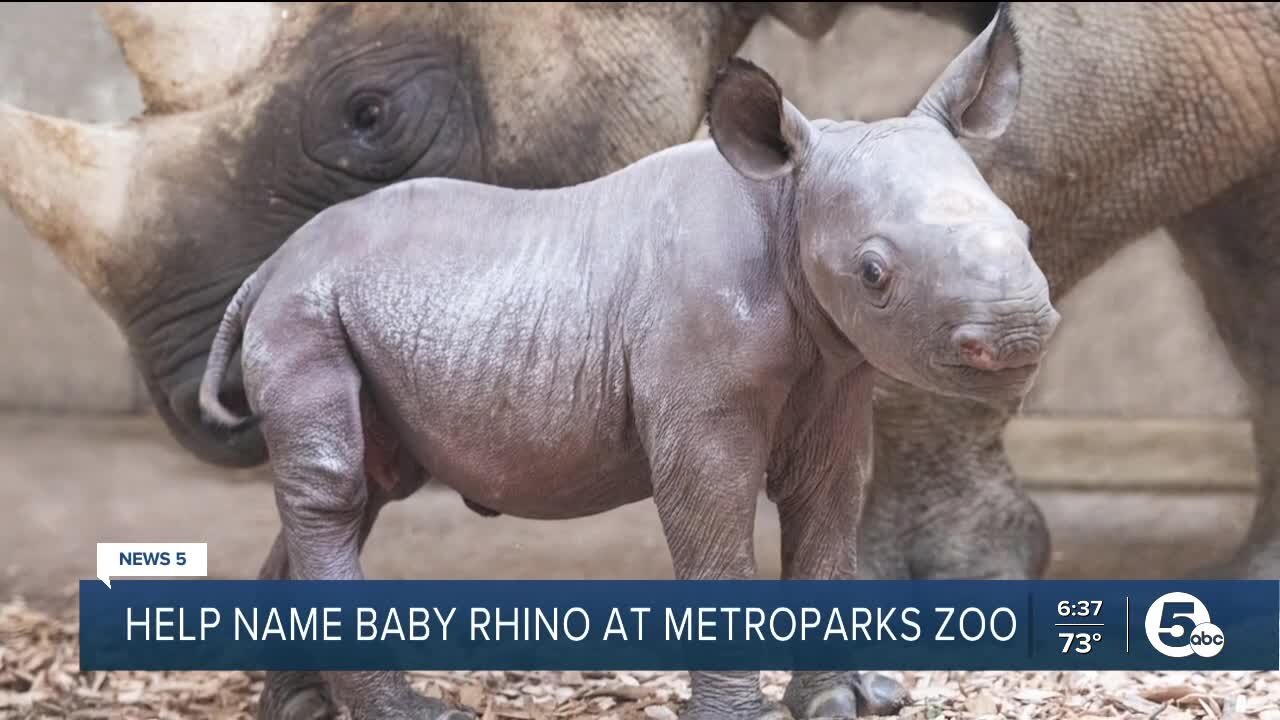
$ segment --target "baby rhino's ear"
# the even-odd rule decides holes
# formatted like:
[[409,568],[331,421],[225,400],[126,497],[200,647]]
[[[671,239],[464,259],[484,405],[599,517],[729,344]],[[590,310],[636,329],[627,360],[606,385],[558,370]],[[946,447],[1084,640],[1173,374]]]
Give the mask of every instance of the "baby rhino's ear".
[[709,93],[708,114],[709,131],[720,152],[737,171],[749,178],[760,180],[776,178],[793,170],[809,146],[812,130],[810,123],[782,94],[778,84],[767,72],[745,59],[735,57],[719,70]]
[[994,140],[1006,131],[1017,109],[1022,77],[1020,55],[1009,13],[1009,3],[1002,3],[997,15],[977,37],[952,60],[919,102],[915,111],[934,117],[950,128],[955,136]]

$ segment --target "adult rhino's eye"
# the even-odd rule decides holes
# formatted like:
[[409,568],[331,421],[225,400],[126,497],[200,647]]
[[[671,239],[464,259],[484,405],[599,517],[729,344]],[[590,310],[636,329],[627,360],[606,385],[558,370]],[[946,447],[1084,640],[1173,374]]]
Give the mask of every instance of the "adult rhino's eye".
[[878,290],[882,289],[887,279],[887,275],[881,263],[877,259],[868,258],[863,261],[861,273],[864,284],[869,288],[874,290]]
[[[308,159],[327,169],[364,182],[385,183],[404,178],[415,167],[418,174],[465,174],[475,170],[471,154],[475,127],[461,75],[457,43],[433,41],[413,33],[412,40],[381,36],[364,45],[357,42],[336,60],[308,69],[297,110],[302,148]],[[325,58],[333,54],[334,47],[324,47]]]
[[351,125],[357,130],[368,131],[376,127],[385,114],[384,103],[381,98],[367,97],[359,97],[354,100],[350,114]]
[[359,129],[366,130],[371,128],[376,125],[382,115],[382,111],[380,106],[376,104],[368,104],[360,106],[356,113],[354,119],[354,126]]

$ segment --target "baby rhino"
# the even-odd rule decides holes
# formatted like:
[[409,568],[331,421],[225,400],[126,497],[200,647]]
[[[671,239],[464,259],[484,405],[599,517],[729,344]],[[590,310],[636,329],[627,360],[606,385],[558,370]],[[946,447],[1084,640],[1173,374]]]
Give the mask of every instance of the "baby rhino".
[[[772,77],[743,59],[722,68],[708,99],[711,139],[674,147],[592,182],[557,190],[517,190],[447,179],[410,180],[329,209],[300,230],[247,281],[227,310],[202,387],[202,407],[214,422],[243,429],[246,421],[219,404],[219,385],[239,343],[245,389],[274,464],[289,576],[301,579],[361,579],[360,548],[381,498],[413,491],[426,477],[447,485],[478,509],[530,518],[574,518],[653,498],[679,579],[754,577],[753,518],[762,488],[779,510],[785,578],[853,578],[861,492],[870,475],[873,379],[877,370],[929,390],[998,404],[1024,398],[1057,320],[1044,279],[1028,250],[1028,230],[991,191],[955,139],[955,132],[999,132],[1012,109],[1017,88],[986,72],[986,46],[980,37],[909,117],[870,123],[811,122],[783,96]],[[694,673],[686,719],[853,716],[858,702],[852,673],[796,673],[782,710],[766,704],[755,673]],[[326,679],[355,717],[463,718],[464,712],[415,694],[399,673],[334,673]]]

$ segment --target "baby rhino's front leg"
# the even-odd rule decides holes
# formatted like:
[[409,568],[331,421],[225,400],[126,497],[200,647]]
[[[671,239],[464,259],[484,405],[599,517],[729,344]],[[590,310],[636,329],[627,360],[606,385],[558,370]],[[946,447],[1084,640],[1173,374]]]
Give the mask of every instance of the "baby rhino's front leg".
[[[770,497],[778,504],[782,545],[783,579],[853,580],[856,576],[856,537],[865,487],[870,478],[872,451],[872,391],[875,373],[865,364],[811,414],[811,422],[785,454],[786,460],[770,483]],[[904,687],[883,675],[848,672],[795,672],[782,700],[795,718],[852,718],[858,715],[892,715],[909,700]]]
[[[766,438],[749,417],[682,416],[670,411],[657,413],[661,427],[648,431],[655,502],[671,554],[676,578],[683,580],[752,579],[757,574],[752,541],[756,502],[766,463]],[[760,688],[758,672],[691,672],[691,697],[680,720],[782,720],[788,717],[784,710],[767,702]]]
[[[296,327],[287,332],[262,331],[265,340],[257,346],[271,362],[255,368],[254,386],[260,389],[257,406],[262,409],[262,425],[273,463],[289,576],[295,580],[348,580],[364,578],[358,555],[371,500],[366,482],[364,435],[360,399],[361,377],[342,343],[341,334],[325,328],[311,333]],[[468,720],[472,716],[414,692],[401,672],[336,672],[322,674],[340,703],[346,704],[355,720],[370,718],[405,720]]]

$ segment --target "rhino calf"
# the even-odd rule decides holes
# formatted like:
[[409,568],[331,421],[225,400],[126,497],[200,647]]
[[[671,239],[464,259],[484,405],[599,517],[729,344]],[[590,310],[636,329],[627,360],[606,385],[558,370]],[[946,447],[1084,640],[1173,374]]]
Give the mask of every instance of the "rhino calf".
[[[239,429],[259,422],[272,458],[290,576],[301,579],[361,579],[360,547],[380,500],[430,478],[449,486],[474,506],[526,518],[573,518],[652,497],[664,528],[677,577],[689,580],[754,577],[753,522],[760,489],[779,507],[785,578],[853,578],[861,493],[871,460],[873,378],[877,370],[934,392],[1003,404],[1025,397],[1058,317],[1028,246],[1028,229],[990,190],[955,138],[956,130],[999,133],[1017,94],[986,70],[986,45],[981,38],[953,64],[911,116],[872,123],[811,121],[784,97],[772,77],[746,60],[733,60],[717,75],[708,99],[710,139],[670,148],[597,180],[558,190],[518,190],[442,178],[409,180],[327,209],[299,230],[245,282],[230,304],[214,343],[199,397],[210,422]],[[852,716],[859,701],[852,673],[796,673],[781,709],[765,702],[755,673],[694,673],[687,719]],[[465,718],[463,711],[414,693],[400,673],[344,672],[326,678],[354,717]],[[217,392],[238,346],[252,416],[239,417],[220,404]]]

